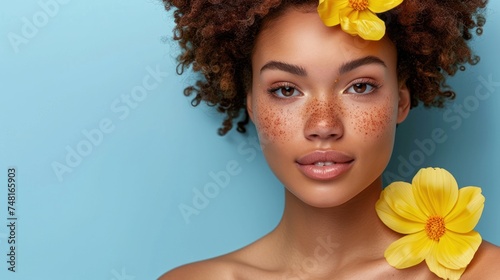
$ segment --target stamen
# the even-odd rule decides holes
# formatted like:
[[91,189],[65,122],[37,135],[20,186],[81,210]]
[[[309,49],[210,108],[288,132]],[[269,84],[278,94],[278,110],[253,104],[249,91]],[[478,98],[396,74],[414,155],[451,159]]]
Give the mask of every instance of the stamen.
[[366,10],[367,9],[369,4],[368,1],[369,0],[349,0],[349,6],[355,10],[360,11]]
[[441,237],[445,234],[446,230],[444,220],[442,217],[438,216],[433,216],[428,219],[425,228],[427,235],[430,239],[435,241],[439,241],[440,237]]

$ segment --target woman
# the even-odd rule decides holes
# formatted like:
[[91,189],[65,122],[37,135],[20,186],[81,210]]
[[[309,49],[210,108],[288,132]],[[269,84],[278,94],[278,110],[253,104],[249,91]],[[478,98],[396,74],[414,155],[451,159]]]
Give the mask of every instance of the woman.
[[[481,1],[447,1],[441,4],[431,1],[320,1],[320,7],[316,1],[273,1],[262,2],[246,1],[226,3],[219,1],[167,1],[166,7],[176,6],[176,37],[184,51],[179,58],[182,69],[190,66],[205,77],[194,87],[187,87],[185,94],[197,93],[192,103],[196,105],[203,100],[218,107],[227,117],[219,133],[223,135],[232,128],[232,124],[243,107],[256,127],[264,155],[271,169],[285,187],[285,209],[280,223],[272,232],[240,250],[215,258],[183,266],[167,273],[159,279],[439,279],[436,272],[426,266],[427,260],[403,269],[394,268],[383,255],[386,249],[403,235],[386,226],[377,213],[376,206],[382,191],[381,175],[388,163],[393,149],[396,126],[405,120],[411,108],[421,102],[428,106],[442,106],[446,98],[454,98],[454,92],[444,87],[446,74],[453,75],[463,63],[476,61],[467,44],[473,29],[485,23],[477,11],[486,4]],[[500,273],[497,263],[500,258],[500,248],[482,241],[470,263],[459,272],[449,274],[467,279],[496,279]],[[379,13],[387,26],[384,34],[372,11]],[[356,20],[356,16],[375,23],[366,25]],[[246,120],[238,122],[238,130],[243,133]]]

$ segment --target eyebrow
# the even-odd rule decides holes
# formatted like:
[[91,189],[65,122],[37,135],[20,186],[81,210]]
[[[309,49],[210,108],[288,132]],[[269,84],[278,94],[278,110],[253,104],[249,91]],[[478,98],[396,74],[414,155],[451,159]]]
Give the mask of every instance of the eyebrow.
[[307,76],[307,72],[303,67],[278,61],[270,61],[264,65],[261,69],[260,71],[261,73],[266,70],[279,70],[291,73],[292,74],[300,76]]
[[[266,70],[279,70],[287,72],[295,75],[302,76],[307,76],[307,72],[304,68],[300,66],[278,61],[269,61],[262,67],[260,71],[261,73]],[[383,60],[375,56],[368,56],[350,61],[345,63],[340,67],[339,72],[340,75],[344,74],[364,65],[371,64],[378,64],[384,67],[387,67]]]
[[364,65],[371,64],[378,64],[386,68],[387,68],[385,62],[381,59],[375,56],[368,56],[361,58],[357,59],[347,62],[340,67],[339,72],[340,75],[344,74]]

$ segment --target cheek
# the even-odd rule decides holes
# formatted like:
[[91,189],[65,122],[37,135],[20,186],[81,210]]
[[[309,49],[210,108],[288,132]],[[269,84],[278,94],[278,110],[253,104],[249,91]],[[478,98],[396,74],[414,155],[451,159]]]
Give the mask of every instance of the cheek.
[[255,108],[254,106],[255,123],[261,143],[270,142],[275,142],[282,143],[290,140],[290,137],[293,133],[293,115],[291,110],[277,107],[258,99]]
[[396,105],[395,107],[389,98],[382,103],[366,108],[357,107],[349,111],[351,112],[351,124],[357,133],[371,139],[379,139],[389,137],[393,137],[395,130],[397,112],[395,111]]

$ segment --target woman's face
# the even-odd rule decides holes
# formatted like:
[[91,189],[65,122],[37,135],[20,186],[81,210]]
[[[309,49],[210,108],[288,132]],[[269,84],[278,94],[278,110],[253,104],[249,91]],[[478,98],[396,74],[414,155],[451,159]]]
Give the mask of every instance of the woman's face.
[[369,42],[347,34],[337,27],[325,27],[316,12],[305,13],[292,8],[287,10],[283,15],[267,24],[258,36],[252,58],[252,87],[247,97],[247,105],[250,116],[256,126],[264,155],[274,173],[290,192],[306,203],[318,207],[331,207],[343,204],[353,198],[380,177],[388,162],[393,148],[396,124],[404,120],[409,110],[409,94],[405,85],[398,83],[396,68],[396,50],[389,38]]

